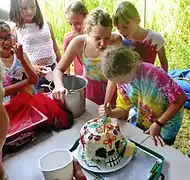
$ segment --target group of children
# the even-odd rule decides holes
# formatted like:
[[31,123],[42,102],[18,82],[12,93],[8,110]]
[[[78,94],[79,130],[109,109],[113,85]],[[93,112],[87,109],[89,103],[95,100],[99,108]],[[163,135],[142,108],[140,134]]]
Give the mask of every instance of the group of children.
[[[99,112],[101,116],[108,116],[118,118],[127,117],[130,109],[135,106],[138,108],[138,113],[137,126],[153,137],[155,144],[164,144],[172,145],[181,126],[183,115],[183,105],[186,100],[185,92],[167,75],[168,65],[164,47],[165,41],[163,37],[158,33],[152,30],[140,27],[140,16],[134,5],[129,2],[125,1],[116,6],[112,18],[108,12],[100,8],[94,9],[89,13],[82,1],[76,1],[71,3],[66,10],[65,15],[71,27],[72,31],[65,36],[63,45],[64,53],[61,57],[54,35],[53,30],[50,23],[44,20],[37,0],[11,0],[11,6],[9,16],[10,21],[14,22],[15,26],[10,28],[9,23],[0,20],[0,58],[3,63],[4,69],[4,74],[0,91],[0,110],[3,115],[1,120],[2,124],[0,134],[0,148],[2,149],[8,127],[8,118],[2,104],[20,92],[26,91],[30,93],[38,93],[44,91],[42,84],[48,83],[44,76],[46,75],[46,68],[49,67],[53,70],[53,81],[55,87],[52,92],[54,98],[59,101],[63,101],[66,90],[63,85],[63,73],[70,73],[70,66],[74,61],[74,70],[76,75],[84,75],[88,80],[88,84],[86,90],[86,97],[96,103],[100,105]],[[158,54],[161,69],[153,65]],[[0,177],[3,172],[2,161],[0,161]],[[113,25],[117,28],[118,32],[112,32]],[[117,107],[112,109],[112,105]]]

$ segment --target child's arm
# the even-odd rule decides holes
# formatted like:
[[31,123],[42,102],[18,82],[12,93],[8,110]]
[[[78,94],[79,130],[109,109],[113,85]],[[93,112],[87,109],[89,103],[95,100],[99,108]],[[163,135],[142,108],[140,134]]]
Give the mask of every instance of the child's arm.
[[[5,109],[3,105],[4,91],[3,86],[2,88],[2,84],[0,84],[0,151],[1,151],[5,141],[8,130],[9,124],[9,118]],[[0,158],[1,160],[1,156]]]
[[61,58],[61,56],[59,48],[58,48],[56,40],[54,34],[53,29],[50,23],[48,22],[46,23],[48,23],[51,34],[51,39],[52,37],[54,51],[56,55],[56,59],[58,63],[59,62]]
[[14,51],[17,57],[20,61],[26,74],[27,78],[17,83],[11,85],[4,88],[5,90],[5,96],[14,94],[23,90],[27,85],[32,84],[34,85],[38,83],[38,77],[28,59],[26,55],[26,54],[23,53],[22,46],[18,44],[14,47]]
[[110,105],[107,105],[103,104],[105,105],[100,105],[99,110],[99,114],[100,116],[104,116],[106,115],[112,118],[121,118],[126,117],[124,118],[128,117],[129,111],[118,107],[114,109],[113,108],[112,110]]
[[158,52],[158,56],[160,61],[161,67],[165,70],[163,71],[168,72],[168,60],[167,60],[164,46],[160,48]]
[[111,111],[109,115],[111,118],[124,118],[128,117],[129,111],[121,108],[116,108],[112,110]]
[[81,35],[73,39],[69,44],[64,54],[59,62],[53,72],[53,81],[55,85],[55,87],[52,93],[53,93],[54,98],[59,100],[63,100],[64,95],[66,90],[63,85],[63,75],[68,68],[71,64],[76,56],[81,56],[83,48],[84,41],[85,36]]
[[104,102],[104,104],[110,103],[112,99],[114,93],[116,89],[116,84],[113,82],[109,80],[108,79],[108,84],[107,85],[105,97]]

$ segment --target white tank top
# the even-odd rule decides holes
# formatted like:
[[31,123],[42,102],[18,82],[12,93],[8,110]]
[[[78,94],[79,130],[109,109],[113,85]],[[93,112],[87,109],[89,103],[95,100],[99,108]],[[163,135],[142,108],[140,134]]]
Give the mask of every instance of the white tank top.
[[18,41],[23,46],[23,50],[27,55],[32,64],[41,65],[49,65],[55,62],[56,60],[56,56],[53,47],[53,42],[51,37],[51,33],[48,25],[47,22],[44,21],[44,25],[42,29],[39,29],[39,26],[38,26],[34,23],[25,24],[25,28],[19,29],[17,28],[16,30]]

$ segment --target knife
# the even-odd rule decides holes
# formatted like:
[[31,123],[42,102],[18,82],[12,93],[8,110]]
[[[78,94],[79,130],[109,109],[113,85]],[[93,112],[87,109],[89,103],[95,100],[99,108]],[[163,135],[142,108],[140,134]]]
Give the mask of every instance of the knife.
[[80,141],[80,138],[77,138],[77,139],[73,145],[69,150],[71,152],[72,152],[76,149],[77,149],[78,146]]

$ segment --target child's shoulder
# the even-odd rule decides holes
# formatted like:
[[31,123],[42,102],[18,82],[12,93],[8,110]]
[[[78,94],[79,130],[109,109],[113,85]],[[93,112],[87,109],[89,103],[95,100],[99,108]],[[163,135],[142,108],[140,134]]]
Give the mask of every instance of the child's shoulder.
[[75,37],[70,41],[69,46],[78,50],[82,49],[84,44],[86,40],[86,39],[85,35],[79,35]]
[[150,41],[151,39],[152,44],[156,45],[157,46],[157,50],[158,50],[165,44],[165,40],[163,36],[161,35],[162,34],[153,30],[148,29],[148,33],[144,40],[145,41]]
[[75,36],[72,32],[68,32],[64,34],[64,41],[66,42],[70,42]]

